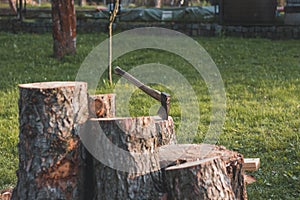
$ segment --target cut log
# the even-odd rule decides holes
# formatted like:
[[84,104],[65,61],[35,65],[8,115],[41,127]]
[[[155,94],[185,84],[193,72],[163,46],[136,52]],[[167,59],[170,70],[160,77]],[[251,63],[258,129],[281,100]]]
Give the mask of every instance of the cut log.
[[247,196],[244,179],[244,173],[242,169],[243,157],[236,152],[227,150],[225,147],[205,144],[181,144],[177,145],[170,145],[161,147],[159,153],[161,166],[165,165],[170,166],[165,169],[165,174],[168,198],[169,199],[242,199],[247,199]]
[[82,82],[46,82],[42,83],[36,83],[19,85],[20,90],[19,109],[19,120],[20,126],[18,150],[19,152],[19,168],[17,172],[18,181],[16,187],[13,192],[12,199],[18,200],[41,199],[63,199],[67,200],[82,199],[83,191],[83,185],[82,168],[84,163],[81,158],[82,149],[78,134],[78,126],[86,122],[88,115],[87,84]]
[[170,167],[166,169],[166,173],[168,189],[168,199],[176,200],[187,199],[199,199],[203,200],[212,199],[235,199],[228,176],[225,176],[226,170],[225,163],[218,157],[213,157],[211,158],[204,159],[197,161],[189,162],[176,166]]
[[115,94],[99,94],[97,95],[93,95],[89,96],[89,109],[90,117],[93,118],[111,118],[115,117],[116,113],[115,108]]
[[93,172],[94,176],[92,181],[94,187],[93,191],[95,194],[90,198],[99,200],[104,199],[159,199],[164,193],[162,189],[162,173],[159,166],[158,147],[164,144],[175,144],[176,140],[173,121],[171,117],[167,120],[163,120],[159,118],[151,117],[139,117],[135,118],[123,118],[101,119],[90,119],[89,126],[93,131],[84,130],[84,134],[91,139],[82,137],[85,144],[88,143],[87,147],[95,157],[90,164],[94,165]]

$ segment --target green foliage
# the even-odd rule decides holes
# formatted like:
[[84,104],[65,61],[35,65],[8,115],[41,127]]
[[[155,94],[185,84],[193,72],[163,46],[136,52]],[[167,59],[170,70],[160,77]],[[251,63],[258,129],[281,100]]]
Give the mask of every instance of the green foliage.
[[[299,54],[300,42],[296,40],[276,41],[261,39],[248,39],[219,37],[217,38],[195,38],[210,54],[220,70],[225,86],[227,98],[227,114],[223,133],[217,143],[242,153],[245,157],[261,157],[261,168],[256,172],[250,173],[257,178],[257,182],[247,187],[249,199],[295,199],[299,198],[300,160],[300,119],[300,58]],[[59,62],[52,57],[52,39],[50,34],[41,35],[0,33],[0,71],[1,75],[0,86],[0,189],[13,185],[16,181],[15,171],[18,167],[17,145],[18,141],[18,92],[17,85],[22,83],[57,80],[74,80],[79,66],[90,51],[105,38],[105,35],[93,34],[79,34],[77,40],[77,54],[73,56],[68,56]],[[196,93],[199,101],[200,117],[199,130],[194,142],[201,142],[209,126],[211,109],[210,100],[205,83],[188,63],[177,56],[166,52],[151,50],[142,50],[127,54],[115,61],[112,66],[118,65],[126,70],[141,64],[156,62],[173,67],[188,79]],[[156,102],[140,91],[135,91],[130,100],[130,116],[149,115],[149,110]],[[175,121],[177,128],[180,122],[181,114],[177,98],[172,96],[171,114]],[[98,92],[111,92],[112,88],[104,78]],[[152,85],[155,89],[166,90],[162,85]],[[119,77],[114,75],[113,79],[115,84]]]

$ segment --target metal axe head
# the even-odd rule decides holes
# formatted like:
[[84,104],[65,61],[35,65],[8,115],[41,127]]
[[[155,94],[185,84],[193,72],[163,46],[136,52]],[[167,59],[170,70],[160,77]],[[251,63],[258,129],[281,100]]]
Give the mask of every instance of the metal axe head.
[[162,119],[167,120],[169,115],[170,105],[170,101],[171,97],[168,93],[162,92],[161,91],[160,102],[161,100],[161,105],[157,113]]

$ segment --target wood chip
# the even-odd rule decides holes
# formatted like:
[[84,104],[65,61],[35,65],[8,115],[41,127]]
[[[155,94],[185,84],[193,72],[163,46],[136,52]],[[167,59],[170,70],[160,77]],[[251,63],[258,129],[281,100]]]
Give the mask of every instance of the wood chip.
[[260,158],[245,158],[244,161],[243,165],[243,169],[246,171],[257,171],[259,169],[260,163]]

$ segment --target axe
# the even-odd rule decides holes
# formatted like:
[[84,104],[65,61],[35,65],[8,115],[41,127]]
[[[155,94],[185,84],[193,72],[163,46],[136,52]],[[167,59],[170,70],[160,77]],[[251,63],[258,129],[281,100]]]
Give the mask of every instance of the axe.
[[153,98],[161,102],[161,106],[159,109],[157,114],[164,120],[166,120],[168,119],[168,115],[170,108],[170,95],[167,93],[158,91],[147,86],[137,79],[130,74],[119,67],[116,67],[114,71],[115,71],[116,74],[122,76],[134,85]]

